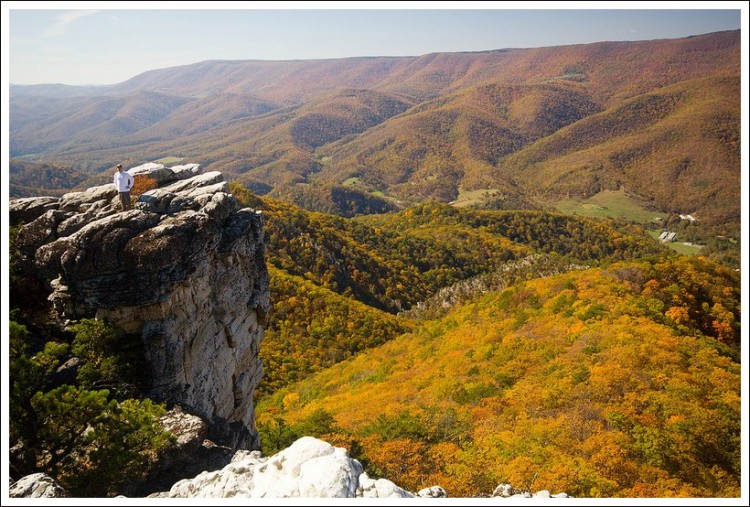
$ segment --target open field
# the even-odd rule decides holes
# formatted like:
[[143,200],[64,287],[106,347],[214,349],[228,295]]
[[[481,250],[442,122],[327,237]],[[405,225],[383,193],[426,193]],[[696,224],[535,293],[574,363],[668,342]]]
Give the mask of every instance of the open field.
[[616,190],[605,190],[600,192],[588,199],[581,201],[573,199],[564,199],[554,203],[555,208],[566,214],[577,214],[597,218],[609,217],[620,218],[639,223],[648,223],[657,218],[666,218],[668,214],[659,212],[648,210],[645,202],[627,194],[624,189]]
[[[700,245],[690,244],[677,241],[673,242],[667,243],[665,244],[682,255],[698,255],[701,251],[703,247]],[[649,231],[650,235],[655,238],[658,238],[662,231],[660,230]]]

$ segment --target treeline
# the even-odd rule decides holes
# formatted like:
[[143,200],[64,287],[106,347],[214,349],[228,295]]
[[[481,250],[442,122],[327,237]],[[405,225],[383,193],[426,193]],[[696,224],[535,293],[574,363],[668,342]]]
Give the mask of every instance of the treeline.
[[489,211],[460,209],[443,204],[429,203],[416,206],[398,214],[369,217],[362,217],[361,221],[376,227],[417,235],[431,234],[432,227],[444,233],[442,237],[463,247],[462,235],[467,230],[506,238],[514,244],[523,245],[538,253],[554,253],[567,256],[578,261],[605,261],[632,259],[650,255],[658,255],[664,252],[659,245],[645,237],[645,233],[641,228],[610,224],[582,217],[570,216],[542,211]]

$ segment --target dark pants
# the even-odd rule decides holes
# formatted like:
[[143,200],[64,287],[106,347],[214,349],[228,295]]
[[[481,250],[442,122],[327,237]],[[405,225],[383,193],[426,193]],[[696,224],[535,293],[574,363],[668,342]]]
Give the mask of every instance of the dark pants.
[[119,192],[119,194],[123,210],[127,210],[131,209],[131,204],[129,191],[125,192]]

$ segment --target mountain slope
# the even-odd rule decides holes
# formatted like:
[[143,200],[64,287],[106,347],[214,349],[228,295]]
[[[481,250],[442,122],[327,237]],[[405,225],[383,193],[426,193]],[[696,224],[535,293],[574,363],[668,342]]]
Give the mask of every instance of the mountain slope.
[[460,190],[498,189],[507,195],[554,198],[569,196],[589,197],[602,190],[624,188],[651,202],[656,208],[669,213],[695,213],[712,223],[737,220],[740,212],[739,176],[740,154],[739,78],[710,78],[687,81],[629,99],[621,104],[600,112],[594,102],[574,88],[548,85],[529,87],[486,86],[424,104],[349,141],[324,148],[321,153],[334,161],[320,177],[343,181],[354,176],[373,188],[412,203],[427,199],[454,200]]
[[192,158],[210,170],[220,170],[259,190],[285,196],[310,193],[310,185],[348,185],[407,205],[426,200],[452,201],[463,192],[493,191],[506,208],[533,207],[536,197],[589,196],[599,189],[624,187],[650,201],[663,212],[692,212],[713,223],[738,220],[737,182],[739,125],[740,32],[730,31],[672,40],[606,43],[530,49],[513,49],[471,53],[439,53],[414,57],[272,62],[244,61],[214,61],[148,72],[123,83],[96,89],[46,86],[11,88],[11,154],[95,174],[123,160],[137,164],[170,156]]
[[256,117],[282,107],[277,104],[266,100],[258,99],[252,96],[233,94],[218,94],[196,100],[191,100],[150,126],[140,130],[134,138],[144,140],[167,139],[201,133],[219,128],[240,119]]
[[652,200],[659,209],[675,213],[691,213],[699,210],[700,217],[721,220],[739,217],[740,193],[739,177],[740,155],[739,110],[735,107],[739,100],[740,78],[723,78],[688,81],[633,98],[616,107],[586,118],[510,155],[499,163],[500,172],[510,174],[522,187],[531,192],[561,196],[567,193],[588,197],[603,189],[616,189],[620,186]]
[[682,496],[731,497],[739,494],[740,450],[739,280],[736,274],[705,260],[685,259],[629,263],[530,281],[480,299],[435,321],[424,322],[413,332],[320,373],[261,402],[257,409],[261,433],[278,434],[281,417],[288,432],[328,419],[327,425],[318,425],[332,439],[358,451],[373,474],[383,473],[413,489],[439,483],[453,496],[471,496],[502,482],[570,492],[574,496]]
[[348,88],[363,88],[400,93],[422,100],[487,82],[530,83],[557,80],[586,83],[596,100],[602,103],[616,101],[676,82],[708,75],[738,75],[740,70],[740,38],[738,30],[677,39],[628,42],[614,42],[526,49],[502,49],[479,52],[435,53],[413,57],[370,57],[326,60],[268,61],[211,61],[145,72],[120,84],[100,87],[70,87],[59,85],[13,86],[13,95],[23,94],[69,96],[97,94],[127,94],[142,91],[151,91],[173,95],[198,97],[210,93],[231,93],[253,96],[281,104],[298,104],[317,96]]
[[[51,146],[64,149],[77,143],[92,144],[117,145],[120,138],[134,133],[162,119],[191,99],[150,92],[140,92],[127,96],[106,96],[91,98],[76,97],[50,100],[44,104],[38,103],[35,97],[22,97],[15,101],[12,109],[25,118],[19,124],[11,120],[11,145],[24,145],[26,150],[35,152],[47,149]],[[30,116],[36,120],[30,121]]]
[[[266,380],[258,392],[267,395],[322,368],[343,360],[362,350],[392,339],[410,327],[410,322],[390,314],[412,307],[454,283],[482,275],[508,280],[567,270],[571,264],[564,256],[579,257],[591,262],[668,253],[658,243],[637,230],[621,230],[590,220],[538,212],[479,212],[455,209],[445,205],[424,205],[396,214],[354,220],[328,214],[307,212],[290,204],[255,195],[233,182],[229,189],[244,205],[262,210],[266,218],[267,255],[273,308],[261,352],[266,368]],[[542,252],[550,254],[539,261],[529,261],[528,256]]]
[[502,188],[511,182],[488,178],[498,160],[532,142],[598,111],[598,106],[581,90],[558,84],[525,86],[493,84],[477,87],[421,104],[402,115],[347,142],[343,141],[320,152],[333,160],[323,177],[335,177],[339,182],[355,176],[377,189],[411,202],[432,198],[448,201],[456,198],[459,186],[470,188]]
[[260,351],[264,364],[264,376],[262,384],[256,390],[256,398],[261,398],[289,384],[305,378],[315,372],[342,361],[363,350],[383,343],[407,331],[412,326],[409,321],[332,292],[300,277],[290,275],[271,266],[269,273],[273,309]]
[[[447,53],[398,58],[379,57],[332,60],[268,62],[248,61],[213,61],[147,72],[120,84],[98,87],[68,87],[61,85],[13,86],[11,90],[11,107],[16,98],[33,97],[80,97],[125,96],[145,92],[157,93],[169,96],[197,98],[225,94],[246,95],[279,104],[298,104],[345,89],[366,89],[397,93],[421,101],[485,83],[536,84],[547,82],[568,83],[584,87],[598,104],[609,105],[656,88],[697,77],[739,75],[739,30],[671,40],[592,44],[531,49],[502,50],[473,53]],[[13,145],[14,151],[25,151]]]

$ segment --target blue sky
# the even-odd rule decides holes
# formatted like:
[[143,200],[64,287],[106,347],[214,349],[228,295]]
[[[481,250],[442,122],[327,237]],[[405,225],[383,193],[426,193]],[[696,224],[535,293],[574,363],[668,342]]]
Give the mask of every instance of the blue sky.
[[[312,11],[309,3],[281,2],[170,2],[166,3],[150,2],[3,2],[3,16],[9,20],[9,30],[2,30],[9,43],[9,82],[16,84],[56,83],[73,84],[109,84],[121,82],[145,71],[215,59],[233,60],[244,59],[280,60],[334,58],[358,56],[407,56],[446,51],[471,51],[519,47],[554,46],[610,40],[639,40],[681,37],[741,27],[740,2],[699,3],[681,2],[562,3],[526,2],[395,2],[317,3]],[[602,6],[625,5],[626,9],[602,9]],[[673,8],[678,6],[701,7],[687,10]],[[175,4],[191,9],[174,9]],[[257,9],[258,5],[274,9]]]

